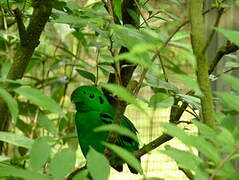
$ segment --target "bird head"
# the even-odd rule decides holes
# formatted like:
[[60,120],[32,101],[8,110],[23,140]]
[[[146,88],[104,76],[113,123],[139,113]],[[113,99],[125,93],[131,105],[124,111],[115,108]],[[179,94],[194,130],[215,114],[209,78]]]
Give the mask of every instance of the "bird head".
[[102,111],[108,108],[111,108],[111,106],[106,98],[100,90],[93,86],[80,86],[73,91],[71,95],[71,100],[75,105],[78,112],[97,111],[103,112]]

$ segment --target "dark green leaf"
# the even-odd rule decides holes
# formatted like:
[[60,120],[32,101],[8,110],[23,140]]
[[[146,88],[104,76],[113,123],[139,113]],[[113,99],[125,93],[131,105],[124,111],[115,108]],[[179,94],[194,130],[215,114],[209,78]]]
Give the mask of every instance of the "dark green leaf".
[[87,165],[89,172],[93,178],[95,180],[108,180],[110,173],[110,166],[108,161],[104,156],[104,155],[99,153],[92,148],[90,146],[90,149],[88,153],[86,159],[87,157]]
[[77,72],[83,77],[87,79],[93,81],[91,82],[95,83],[96,79],[95,75],[93,73],[86,71],[78,69],[77,68]]
[[11,114],[14,119],[18,119],[17,118],[19,112],[18,111],[18,106],[17,101],[13,98],[9,92],[4,89],[0,87],[0,98],[4,100],[6,103],[9,109]]

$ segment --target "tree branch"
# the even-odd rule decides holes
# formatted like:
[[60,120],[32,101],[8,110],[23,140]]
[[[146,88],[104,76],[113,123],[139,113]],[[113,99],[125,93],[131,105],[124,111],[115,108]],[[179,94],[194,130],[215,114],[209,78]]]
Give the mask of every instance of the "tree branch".
[[227,44],[221,47],[217,52],[211,63],[209,67],[209,71],[208,71],[210,75],[214,70],[215,70],[215,68],[221,59],[226,55],[237,51],[238,49],[239,51],[239,47],[236,45],[232,43],[228,42],[227,43]]
[[[19,18],[21,17],[17,9],[16,14],[16,19],[18,22],[19,31],[21,43],[20,47],[17,49],[14,55],[14,61],[11,66],[7,76],[8,79],[16,80],[17,79],[21,79],[23,76],[26,68],[30,60],[35,49],[38,45],[40,36],[47,22],[52,11],[52,4],[53,0],[47,0],[49,1],[41,0],[35,0],[33,4],[33,13],[31,17],[30,22],[27,28],[26,33],[24,36],[23,24],[21,19]],[[0,99],[0,131],[8,131],[8,129],[10,121],[8,109],[3,99]],[[9,88],[9,84],[5,82],[4,86],[7,90]],[[3,144],[1,142],[0,147],[0,152],[1,154]]]

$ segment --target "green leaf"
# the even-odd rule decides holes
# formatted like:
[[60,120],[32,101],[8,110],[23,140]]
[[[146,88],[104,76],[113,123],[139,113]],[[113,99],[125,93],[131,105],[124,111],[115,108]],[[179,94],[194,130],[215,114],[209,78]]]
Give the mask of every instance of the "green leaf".
[[101,86],[106,89],[113,93],[123,100],[134,105],[139,109],[146,114],[147,114],[147,113],[143,107],[139,104],[134,96],[127,91],[127,89],[121,86],[114,84],[110,84],[102,83]]
[[73,180],[89,180],[88,176],[87,178],[88,174],[88,170],[86,169],[87,170],[83,170],[77,174],[73,177]]
[[113,5],[115,13],[119,20],[122,20],[122,12],[121,8],[122,0],[113,0]]
[[149,104],[150,107],[159,108],[166,108],[171,107],[174,103],[174,98],[163,93],[158,93],[154,94],[150,99]]
[[196,93],[201,94],[201,91],[196,80],[191,77],[187,75],[179,74],[175,75],[172,75],[172,78],[176,79],[180,81],[188,87],[195,91]]
[[216,30],[217,31],[221,33],[229,40],[234,43],[238,46],[239,46],[239,32],[234,30],[225,29],[221,28],[215,28]]
[[51,98],[47,96],[37,89],[33,88],[17,88],[13,90],[20,95],[24,96],[25,97],[31,101],[35,104],[52,112],[53,113],[61,114],[62,115],[64,114],[61,109],[59,105]]
[[83,77],[87,79],[92,81],[94,84],[96,82],[96,78],[94,74],[90,72],[78,69],[76,69],[79,74]]
[[139,161],[134,155],[133,157],[133,154],[124,149],[123,148],[113,144],[105,143],[103,141],[103,143],[106,147],[110,149],[114,152],[120,157],[128,164],[135,169],[141,174],[143,174],[143,170]]
[[224,105],[229,108],[238,112],[239,111],[238,106],[239,108],[239,96],[233,93],[219,92],[217,94],[220,98],[222,101],[223,105]]
[[232,76],[227,74],[222,75],[223,78],[232,88],[233,89],[239,93],[239,82],[238,78]]
[[40,113],[38,117],[37,122],[39,126],[45,129],[53,135],[56,136],[58,134],[58,130],[56,126],[53,121],[48,118],[48,117],[41,113]]
[[210,138],[213,139],[215,138],[216,134],[216,132],[211,128],[205,124],[201,122],[196,120],[192,120],[192,122],[198,129],[201,135],[205,135],[205,136]]
[[34,141],[31,139],[24,136],[20,134],[18,134],[7,132],[0,131],[0,141],[3,141],[8,143],[13,144],[17,146],[24,147],[28,149],[31,148],[32,145]]
[[147,69],[150,69],[151,67],[151,63],[152,65],[151,59],[148,53],[136,53],[129,52],[120,54],[117,56],[115,58],[116,61],[121,60],[127,60],[133,63],[138,64]]
[[121,126],[116,124],[111,124],[109,125],[103,125],[94,129],[95,132],[106,131],[113,131],[118,133],[119,134],[129,137],[138,142],[138,139],[136,135],[127,128]]
[[32,169],[32,170],[36,171],[40,170],[41,167],[45,164],[48,159],[50,155],[51,150],[51,146],[47,143],[45,139],[41,138],[40,138],[36,140],[35,140],[30,151],[30,165]]
[[171,147],[167,147],[166,150],[160,151],[161,152],[165,154],[174,159],[178,163],[179,167],[185,168],[188,169],[195,171],[199,168],[198,167],[202,161],[201,159],[189,152],[176,149]]
[[225,67],[238,68],[239,67],[239,63],[237,62],[229,61],[225,63]]
[[108,180],[110,173],[110,166],[108,161],[104,156],[104,155],[99,153],[96,151],[95,151],[91,146],[86,158],[87,160],[87,166],[90,173],[94,180]]
[[181,97],[183,97],[181,98],[189,104],[192,105],[193,108],[196,109],[200,110],[201,108],[201,102],[199,98],[198,97],[182,94],[176,94]]
[[38,173],[34,171],[32,171],[25,169],[16,168],[12,166],[8,166],[6,165],[0,164],[0,177],[10,177],[21,178],[27,180],[50,180],[50,178],[45,175]]
[[74,168],[75,164],[76,156],[75,158],[75,153],[71,150],[69,148],[65,148],[55,154],[50,164],[50,171],[52,175],[54,180],[64,180],[66,175]]
[[4,89],[0,87],[0,98],[2,98],[6,103],[13,118],[16,119],[17,119],[18,113],[19,113],[18,109],[18,105],[16,100],[12,97],[10,93]]
[[189,135],[183,130],[177,126],[173,124],[169,123],[161,123],[162,127],[166,129],[166,133],[174,137],[176,137],[181,141],[188,146],[192,146],[196,148],[201,152],[208,158],[212,160],[216,163],[220,160],[220,157],[216,148],[206,140],[199,136],[195,136]]

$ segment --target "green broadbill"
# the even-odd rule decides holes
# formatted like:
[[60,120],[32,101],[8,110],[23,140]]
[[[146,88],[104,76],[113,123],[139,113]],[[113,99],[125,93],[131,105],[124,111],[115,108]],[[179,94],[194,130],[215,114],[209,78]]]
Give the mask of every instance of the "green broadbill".
[[[93,86],[83,86],[76,88],[73,92],[71,96],[71,100],[75,105],[77,112],[75,118],[75,122],[80,146],[84,156],[86,157],[90,146],[99,152],[103,154],[105,149],[105,145],[102,145],[102,141],[106,142],[109,132],[105,131],[101,132],[94,132],[93,130],[97,127],[108,124],[112,124],[115,116],[115,111],[106,98],[100,90]],[[120,146],[131,152],[138,150],[139,146],[138,142],[128,137],[119,135],[118,134],[115,144]],[[122,161],[116,154],[112,154],[109,159],[110,165],[118,171],[122,171],[123,169]],[[120,126],[127,128],[135,134],[137,133],[137,130],[132,123],[127,117],[123,116],[121,120]],[[138,173],[135,169],[129,166],[128,167],[132,173]]]

